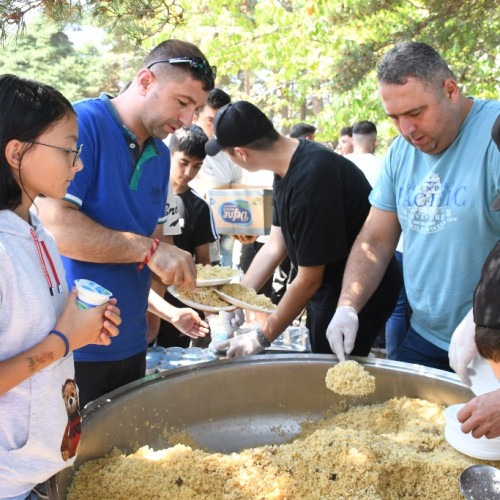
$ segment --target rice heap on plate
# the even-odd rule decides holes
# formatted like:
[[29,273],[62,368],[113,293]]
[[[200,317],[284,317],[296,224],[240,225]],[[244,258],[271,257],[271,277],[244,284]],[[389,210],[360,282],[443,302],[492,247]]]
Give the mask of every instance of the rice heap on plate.
[[205,280],[224,279],[236,276],[241,274],[241,270],[233,269],[229,266],[212,266],[208,265],[196,264],[197,279],[201,280]]
[[236,299],[261,309],[270,310],[276,310],[277,308],[268,297],[263,294],[258,294],[254,289],[246,287],[240,284],[232,283],[229,284],[221,285],[217,287],[221,292],[235,298]]
[[177,289],[177,292],[181,300],[186,300],[195,303],[217,308],[220,307],[220,308],[229,307],[230,304],[223,300],[213,289],[213,287],[197,287],[194,291],[189,289]]
[[452,448],[445,440],[443,407],[423,400],[406,398],[395,398],[380,404],[354,407],[340,413],[332,414],[316,422],[304,424],[302,434],[289,443],[278,445],[266,445],[229,454],[211,453],[180,444],[164,450],[154,451],[146,446],[127,456],[116,450],[104,458],[88,462],[80,467],[69,490],[68,500],[96,498],[103,500],[142,498],[152,499],[241,500],[317,500],[321,499],[368,500],[416,499],[429,500],[448,500],[460,498],[459,476],[465,468],[475,463],[488,463],[470,458]]
[[375,392],[375,377],[368,373],[363,366],[353,360],[339,362],[339,363],[328,370],[325,379],[326,387],[332,391],[342,395],[360,396],[369,394]]

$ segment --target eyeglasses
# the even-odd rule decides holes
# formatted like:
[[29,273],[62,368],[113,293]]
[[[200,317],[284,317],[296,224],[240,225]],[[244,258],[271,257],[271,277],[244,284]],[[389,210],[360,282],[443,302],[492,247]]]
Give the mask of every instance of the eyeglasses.
[[177,58],[162,59],[153,62],[148,65],[146,69],[150,69],[154,65],[159,63],[182,64],[189,64],[190,67],[202,74],[211,78],[215,80],[217,72],[217,68],[214,66],[210,66],[208,62],[204,59],[199,57],[179,57]]
[[75,155],[72,165],[75,166],[76,161],[79,159],[83,148],[83,144],[80,145],[77,150],[56,146],[47,144],[35,141],[24,141],[27,143],[46,146],[46,147],[50,147],[64,151],[70,153],[74,153]]

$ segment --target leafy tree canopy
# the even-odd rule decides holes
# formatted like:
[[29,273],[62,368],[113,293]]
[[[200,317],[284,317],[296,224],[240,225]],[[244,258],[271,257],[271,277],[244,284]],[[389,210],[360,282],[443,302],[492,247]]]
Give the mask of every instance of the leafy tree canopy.
[[120,79],[123,71],[121,59],[110,53],[104,55],[101,49],[89,41],[78,50],[75,49],[67,34],[55,24],[35,19],[30,25],[30,30],[18,37],[15,43],[5,45],[0,53],[0,65],[3,73],[11,73],[28,78],[36,79],[53,86],[59,90],[70,100],[76,100],[86,96],[94,96],[103,91],[117,92]]
[[341,126],[366,118],[377,123],[382,140],[382,147],[396,131],[384,114],[377,91],[376,66],[383,54],[397,41],[411,39],[425,42],[436,48],[449,63],[465,93],[486,98],[498,98],[500,83],[500,17],[499,0],[188,0],[123,0],[64,2],[49,0],[35,2],[26,0],[19,2],[0,2],[0,16],[3,21],[1,34],[21,25],[26,9],[35,5],[44,9],[45,14],[54,19],[76,20],[82,13],[115,37],[114,50],[130,52],[138,49],[147,50],[162,40],[173,37],[186,39],[198,44],[218,70],[218,84],[236,99],[245,98],[255,103],[271,116],[279,129],[286,133],[293,122],[304,121],[317,125],[319,139],[335,139]]

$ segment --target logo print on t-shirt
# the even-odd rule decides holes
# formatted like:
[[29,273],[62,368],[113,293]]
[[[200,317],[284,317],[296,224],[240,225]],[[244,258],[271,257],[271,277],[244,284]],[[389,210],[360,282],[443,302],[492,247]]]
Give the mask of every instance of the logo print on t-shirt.
[[400,213],[400,217],[407,220],[409,224],[409,228],[417,232],[424,233],[434,233],[440,231],[449,223],[457,220],[454,208],[466,206],[466,187],[462,186],[456,187],[454,182],[448,183],[442,183],[437,173],[432,173],[425,180],[416,190],[410,187],[400,188],[399,193],[398,205],[401,207]]
[[68,420],[61,444],[61,454],[64,461],[68,460],[76,455],[80,443],[81,435],[81,420],[79,410],[79,405],[77,387],[75,381],[71,379],[67,379],[62,388],[62,395],[68,416]]

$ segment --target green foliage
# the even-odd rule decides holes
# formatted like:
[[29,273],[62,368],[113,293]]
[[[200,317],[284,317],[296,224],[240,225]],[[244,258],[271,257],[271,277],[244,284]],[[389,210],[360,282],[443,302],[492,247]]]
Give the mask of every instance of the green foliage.
[[[212,63],[218,66],[219,80],[217,84],[236,98],[250,99],[272,117],[277,128],[287,133],[291,125],[298,121],[308,121],[318,126],[318,140],[336,139],[340,127],[364,119],[375,121],[381,132],[381,150],[397,132],[384,114],[378,94],[376,78],[377,62],[395,42],[408,39],[423,41],[435,47],[448,61],[465,91],[478,97],[498,98],[500,75],[498,48],[500,44],[500,13],[491,0],[415,0],[411,2],[404,0],[266,0],[252,1],[230,0],[191,0],[184,3],[186,23],[176,28],[174,35],[200,44]],[[165,38],[160,35],[152,38],[151,43],[156,43]]]
[[135,44],[140,45],[152,35],[167,28],[175,26],[183,21],[183,8],[173,0],[130,0],[126,1],[118,0],[73,0],[69,1],[57,0],[19,0],[13,1],[0,2],[0,41],[4,43],[9,36],[25,29],[26,15],[31,12],[40,12],[50,19],[60,22],[75,22],[85,17],[92,19],[100,26],[105,28],[117,35],[124,35],[133,40]]
[[[484,98],[498,98],[500,86],[500,0],[178,0],[117,0],[95,1],[26,0],[15,2],[0,2],[1,30],[21,24],[26,6],[42,5],[48,15],[55,19],[74,19],[85,13],[112,36],[112,46],[115,53],[133,53],[138,57],[162,40],[173,37],[189,40],[199,45],[218,70],[217,85],[230,93],[234,99],[248,99],[262,108],[273,120],[278,129],[286,134],[293,123],[302,120],[318,126],[318,140],[336,139],[341,127],[363,119],[373,120],[380,129],[381,150],[397,132],[385,116],[378,95],[376,76],[377,64],[385,52],[398,41],[410,39],[426,42],[436,48],[448,62],[465,93]],[[59,87],[77,79],[60,73]],[[127,57],[126,68],[130,76],[133,69]],[[117,80],[111,78],[106,84],[109,90]],[[81,55],[72,54],[78,66]],[[84,70],[78,77],[89,80]],[[101,79],[94,73],[95,83]]]
[[89,41],[81,49],[76,50],[67,35],[58,24],[38,19],[28,25],[28,30],[9,44],[5,45],[0,53],[0,65],[3,73],[11,73],[24,77],[42,81],[57,88],[70,100],[76,100],[84,97],[97,96],[103,91],[114,93],[118,93],[120,78],[123,74],[121,58],[111,53],[103,54],[101,49]]

